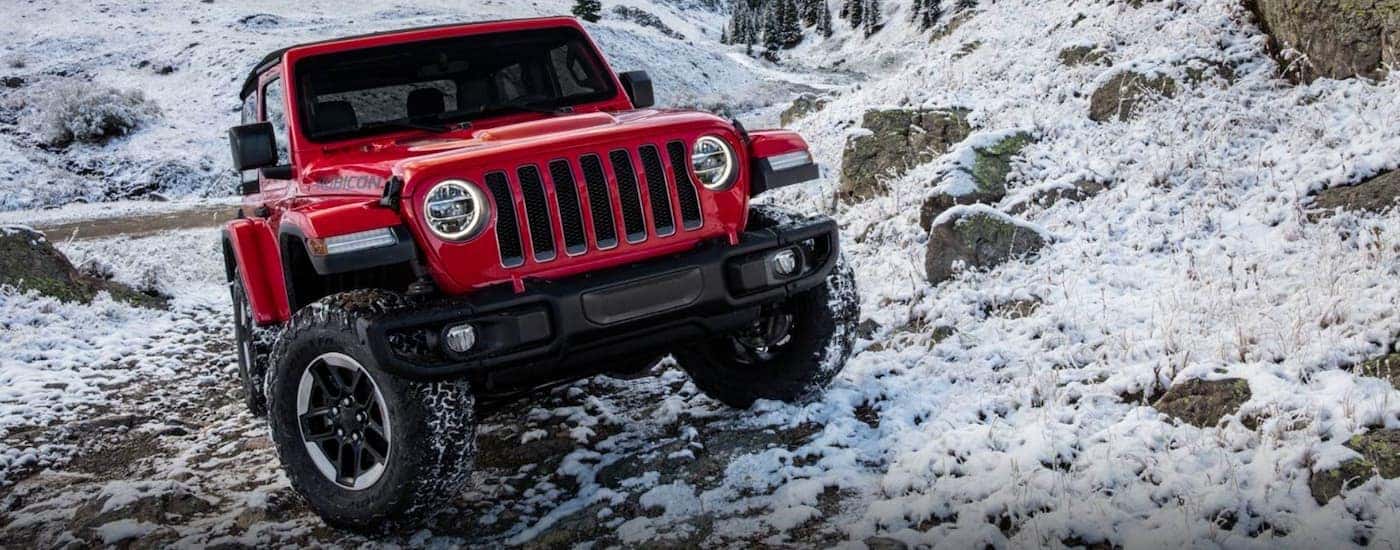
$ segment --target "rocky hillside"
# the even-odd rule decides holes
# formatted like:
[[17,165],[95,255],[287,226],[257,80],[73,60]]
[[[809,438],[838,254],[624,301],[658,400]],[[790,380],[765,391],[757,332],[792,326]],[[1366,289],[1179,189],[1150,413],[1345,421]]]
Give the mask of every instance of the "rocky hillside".
[[799,98],[782,118],[813,140],[819,158],[831,160],[821,194],[790,191],[778,199],[839,216],[859,272],[871,344],[852,364],[850,385],[838,400],[805,413],[840,418],[873,408],[876,421],[838,437],[831,454],[880,464],[854,483],[840,467],[813,477],[870,499],[851,530],[910,542],[957,541],[968,544],[1127,545],[1196,539],[1232,545],[1397,544],[1400,410],[1394,377],[1387,373],[1400,329],[1400,226],[1395,209],[1400,158],[1400,79],[1383,70],[1395,54],[1393,3],[1327,4],[1179,0],[1170,2],[987,2],[948,14],[930,31],[912,22],[905,2],[884,2],[888,26],[870,36],[841,26],[830,39],[810,30],[801,45],[785,54],[792,64],[843,65],[870,75],[870,80],[839,93]]

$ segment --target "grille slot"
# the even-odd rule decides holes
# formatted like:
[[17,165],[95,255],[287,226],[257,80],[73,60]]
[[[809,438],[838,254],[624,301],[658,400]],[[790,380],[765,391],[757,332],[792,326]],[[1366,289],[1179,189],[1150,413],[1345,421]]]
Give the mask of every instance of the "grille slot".
[[580,158],[580,165],[584,178],[589,200],[589,205],[595,238],[600,249],[608,249],[617,246],[617,239],[612,206],[600,158],[596,155],[586,155]]
[[551,162],[549,166],[550,174],[558,206],[566,253],[576,255],[584,253],[587,249],[587,240],[584,232],[581,214],[581,207],[576,185],[572,170],[568,161],[560,159]]
[[654,227],[659,237],[669,236],[675,233],[675,227],[671,204],[670,195],[661,161],[657,147],[653,145],[645,145],[640,148],[639,152],[646,180]]
[[685,150],[685,144],[680,141],[673,141],[667,144],[668,153],[672,167],[677,192],[677,196],[684,229],[689,230],[695,230],[703,226],[703,222],[696,185],[690,176]]
[[523,264],[524,258],[513,196],[510,191],[506,174],[502,172],[494,172],[485,175],[484,179],[495,204],[496,216],[495,228],[502,265],[506,267],[515,267]]
[[534,259],[538,262],[550,261],[556,256],[549,210],[539,170],[534,165],[525,165],[517,170],[521,190],[525,203],[528,226]]
[[627,242],[636,243],[644,241],[647,237],[645,221],[643,215],[636,175],[628,150],[615,150],[609,153],[612,166],[617,179],[617,184]]

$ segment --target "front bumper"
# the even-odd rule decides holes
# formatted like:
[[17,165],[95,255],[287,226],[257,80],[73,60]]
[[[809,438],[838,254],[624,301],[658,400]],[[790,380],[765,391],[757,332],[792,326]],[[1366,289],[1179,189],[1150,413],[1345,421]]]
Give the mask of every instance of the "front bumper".
[[[505,285],[465,296],[436,299],[424,305],[378,317],[359,328],[381,368],[400,376],[423,380],[468,376],[485,392],[513,391],[610,370],[620,361],[656,355],[686,344],[743,328],[759,317],[761,307],[822,284],[839,259],[837,227],[831,219],[817,218],[744,233],[736,247],[719,242],[704,243],[690,252],[556,281],[535,281],[518,295]],[[470,322],[476,334],[476,345],[466,353],[454,353],[442,345],[447,328]],[[787,250],[797,251],[800,261],[796,274],[783,277],[769,260],[774,253]]]

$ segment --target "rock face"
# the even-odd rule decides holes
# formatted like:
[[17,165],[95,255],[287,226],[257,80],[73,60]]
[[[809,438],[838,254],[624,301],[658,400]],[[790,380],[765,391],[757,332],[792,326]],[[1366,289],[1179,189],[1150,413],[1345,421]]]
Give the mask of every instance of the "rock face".
[[1172,386],[1153,406],[1160,412],[1178,418],[1187,423],[1200,428],[1214,427],[1226,416],[1236,413],[1241,406],[1250,399],[1252,394],[1246,379],[1225,379],[1209,381],[1193,379]]
[[1370,179],[1355,185],[1328,188],[1315,195],[1312,207],[1327,213],[1339,208],[1344,209],[1378,213],[1393,207],[1400,196],[1400,169]]
[[1077,182],[1067,188],[1058,187],[1037,192],[1030,198],[1007,207],[1006,211],[1013,215],[1019,215],[1033,207],[1049,208],[1063,199],[1073,202],[1083,201],[1110,188],[1109,184],[1099,181],[1086,179]]
[[654,29],[668,37],[680,40],[686,40],[685,36],[666,25],[660,18],[647,11],[641,9],[628,6],[615,6],[612,11],[618,18],[632,22],[642,26]]
[[1094,46],[1080,45],[1068,47],[1060,51],[1058,55],[1059,59],[1063,65],[1072,67],[1086,65],[1098,65],[1111,66],[1113,62],[1109,59],[1107,50]]
[[30,290],[65,301],[87,303],[101,291],[108,291],[113,298],[136,305],[160,307],[165,305],[165,299],[147,295],[121,284],[81,274],[64,255],[53,247],[41,233],[26,228],[10,227],[0,227],[0,285],[9,285],[24,290]]
[[920,209],[920,226],[928,231],[933,220],[946,210],[956,205],[979,204],[993,204],[1003,199],[1007,195],[1006,180],[1010,172],[1012,159],[1033,141],[1033,137],[1024,131],[1005,137],[991,146],[974,148],[974,162],[970,168],[957,168],[966,174],[973,184],[973,191],[959,194],[938,193],[925,200]]
[[787,127],[793,122],[815,112],[819,111],[825,107],[829,100],[824,97],[820,97],[813,94],[802,94],[792,102],[792,105],[780,114],[780,122],[783,127]]
[[1400,0],[1249,0],[1249,5],[1262,27],[1270,36],[1274,51],[1295,51],[1304,55],[1302,59],[1281,59],[1281,63],[1290,73],[1306,82],[1319,77],[1346,78],[1357,76],[1379,79],[1385,76],[1385,66],[1400,63]]
[[1391,429],[1374,431],[1352,438],[1344,445],[1363,456],[1344,463],[1335,469],[1322,472],[1314,472],[1309,482],[1311,492],[1318,504],[1322,505],[1332,498],[1363,484],[1378,473],[1383,479],[1393,479],[1400,476],[1400,430]]
[[1172,97],[1176,94],[1177,84],[1173,79],[1165,75],[1152,77],[1137,72],[1123,72],[1114,76],[1092,94],[1090,106],[1090,119],[1100,122],[1108,121],[1114,118],[1125,121],[1134,117],[1148,100],[1156,96]]
[[955,276],[957,264],[961,262],[966,268],[977,269],[994,267],[1012,259],[1035,253],[1045,245],[1045,240],[1037,232],[1017,224],[1003,215],[980,209],[970,209],[960,212],[950,212],[942,222],[934,225],[930,231],[925,263],[928,280],[935,285]]
[[882,182],[883,178],[899,176],[912,167],[930,161],[948,150],[950,146],[966,138],[972,129],[967,120],[968,111],[961,109],[939,109],[935,110],[873,110],[865,113],[862,126],[870,132],[849,137],[844,151],[840,196],[847,201],[867,199],[884,193],[887,189]]

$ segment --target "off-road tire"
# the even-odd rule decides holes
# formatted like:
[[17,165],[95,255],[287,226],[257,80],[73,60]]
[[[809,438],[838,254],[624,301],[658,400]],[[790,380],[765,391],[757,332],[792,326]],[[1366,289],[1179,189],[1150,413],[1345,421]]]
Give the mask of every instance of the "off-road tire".
[[240,386],[243,400],[250,413],[260,418],[267,414],[267,402],[264,390],[267,368],[270,352],[279,330],[275,328],[259,327],[255,325],[249,314],[247,292],[242,282],[241,269],[235,268],[232,279],[229,283],[233,308],[234,328],[234,337],[239,370]]
[[[678,363],[690,376],[695,386],[710,397],[736,408],[747,408],[759,399],[800,402],[817,396],[840,371],[851,354],[856,335],[859,307],[853,271],[843,258],[838,258],[836,265],[823,284],[789,298],[782,307],[790,308],[792,318],[791,339],[776,356],[758,365],[739,361],[729,335],[678,349],[673,355]],[[807,219],[800,215],[766,206],[755,206],[750,213],[750,227],[757,229],[772,227]]]
[[[380,290],[356,290],[326,297],[300,310],[277,341],[272,354],[272,368],[267,383],[271,434],[292,486],[329,525],[362,532],[385,533],[413,528],[457,495],[468,480],[475,457],[475,416],[473,395],[466,381],[418,382],[397,377],[380,369],[357,333],[357,325],[406,305],[400,295]],[[361,490],[351,490],[337,484],[318,471],[303,440],[297,412],[296,395],[300,378],[311,362],[329,351],[345,354],[363,366],[382,395],[392,431],[385,470],[374,484]]]

